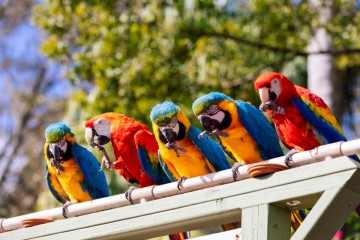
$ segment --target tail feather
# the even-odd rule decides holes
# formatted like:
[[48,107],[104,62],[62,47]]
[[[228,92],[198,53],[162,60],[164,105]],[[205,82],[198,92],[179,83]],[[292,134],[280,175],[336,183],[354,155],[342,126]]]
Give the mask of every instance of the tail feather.
[[169,240],[183,240],[188,239],[188,234],[185,232],[181,233],[178,233],[169,235]]

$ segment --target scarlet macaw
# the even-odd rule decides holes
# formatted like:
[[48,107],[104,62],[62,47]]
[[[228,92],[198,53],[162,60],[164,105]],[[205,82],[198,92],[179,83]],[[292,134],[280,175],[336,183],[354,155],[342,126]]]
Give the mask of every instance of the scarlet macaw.
[[144,187],[159,184],[169,183],[169,180],[162,170],[158,162],[157,153],[158,148],[157,143],[153,135],[147,126],[137,121],[122,114],[113,112],[108,112],[96,116],[89,120],[85,123],[86,131],[86,137],[87,141],[92,147],[104,145],[111,141],[116,161],[113,165],[108,159],[106,164],[113,168],[118,169],[120,174],[130,183],[138,183],[140,187]]
[[[158,149],[158,145],[153,133],[149,130],[147,126],[137,121],[122,114],[113,112],[108,112],[96,116],[86,122],[85,125],[86,129],[85,134],[87,142],[93,147],[99,147],[103,152],[106,157],[107,155],[101,146],[106,144],[111,140],[116,160],[115,164],[111,163],[109,159],[105,159],[105,164],[112,168],[118,169],[120,174],[130,183],[138,183],[140,188],[157,184],[159,185],[171,182],[163,171],[158,159],[157,153]],[[187,239],[187,232],[168,235],[171,240],[180,239]],[[131,187],[126,193],[127,198],[132,202],[131,193],[134,188]]]
[[76,143],[74,135],[71,131],[70,128],[63,123],[57,122],[48,126],[45,132],[46,143],[44,147],[45,165],[45,172],[47,184],[54,197],[60,202],[64,204],[63,209],[63,214],[65,218],[67,206],[73,203],[88,201],[104,197],[110,196],[106,178],[103,172],[99,172],[100,165],[96,158],[85,148]]
[[[274,123],[280,138],[285,145],[290,149],[294,149],[295,151],[291,151],[290,155],[296,151],[311,150],[321,145],[341,141],[346,141],[346,139],[340,125],[329,108],[322,99],[307,89],[294,84],[284,75],[274,72],[268,72],[258,77],[254,83],[255,89],[259,94],[262,103],[260,109],[267,112]],[[359,158],[355,155],[350,157],[359,162]]]

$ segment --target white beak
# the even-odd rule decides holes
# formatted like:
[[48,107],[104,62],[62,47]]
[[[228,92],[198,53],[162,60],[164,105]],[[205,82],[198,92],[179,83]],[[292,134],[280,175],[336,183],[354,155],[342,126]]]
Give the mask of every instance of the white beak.
[[270,96],[269,95],[269,89],[265,87],[258,89],[259,96],[261,100],[262,103],[264,104],[269,101]]

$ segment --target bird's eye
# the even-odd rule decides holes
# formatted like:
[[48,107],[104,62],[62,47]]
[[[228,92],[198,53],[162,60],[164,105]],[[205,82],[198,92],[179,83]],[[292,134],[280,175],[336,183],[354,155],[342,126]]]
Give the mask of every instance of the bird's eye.
[[102,122],[101,118],[100,120],[99,118],[98,123],[101,124]]

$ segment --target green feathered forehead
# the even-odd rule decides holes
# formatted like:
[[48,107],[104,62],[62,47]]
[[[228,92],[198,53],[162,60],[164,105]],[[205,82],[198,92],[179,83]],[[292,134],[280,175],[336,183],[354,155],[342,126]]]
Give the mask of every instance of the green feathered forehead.
[[164,103],[158,104],[154,107],[153,108],[150,114],[150,118],[152,122],[159,126],[164,126],[169,124],[177,115],[180,109],[179,107],[172,102],[168,101],[165,101]]
[[70,133],[72,137],[74,135],[69,127],[63,123],[59,122],[51,124],[46,128],[45,133],[46,142],[51,143],[59,142],[67,133]]
[[195,100],[192,106],[193,111],[196,116],[200,115],[200,114],[205,112],[211,105],[216,105],[220,102],[224,100],[232,100],[231,98],[226,95],[222,93],[216,92],[212,92],[210,93],[205,95]]

